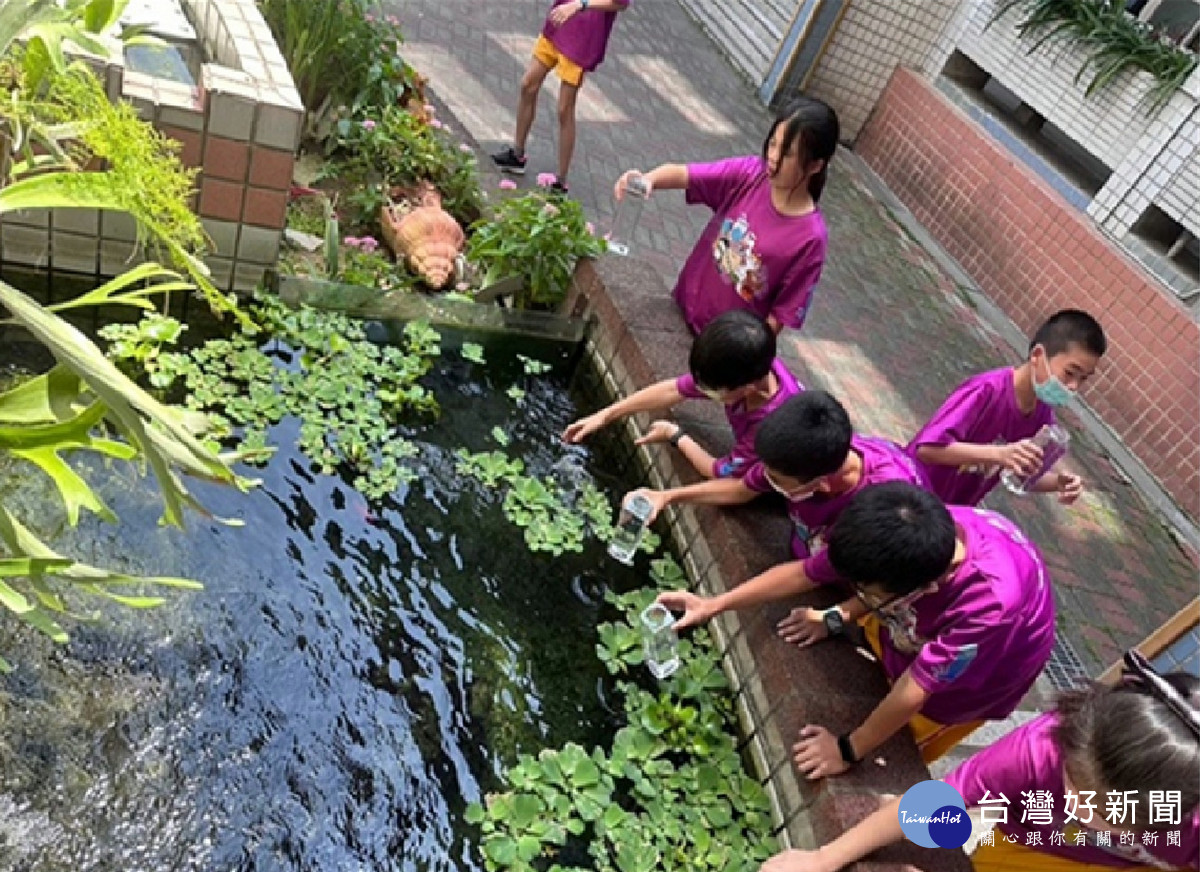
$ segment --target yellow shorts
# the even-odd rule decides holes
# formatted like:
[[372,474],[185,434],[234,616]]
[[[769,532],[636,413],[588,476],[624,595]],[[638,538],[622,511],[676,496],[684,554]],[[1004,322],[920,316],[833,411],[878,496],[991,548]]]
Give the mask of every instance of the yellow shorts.
[[581,86],[584,76],[584,69],[561,53],[545,35],[539,35],[532,54],[533,58],[549,69],[555,71],[562,82],[577,88]]
[[[1019,843],[1008,843],[998,829],[993,832],[994,844],[980,846],[970,857],[975,872],[1113,872],[1117,867],[1079,862],[1037,850]],[[1121,872],[1153,872],[1157,867],[1145,866],[1121,867]]]
[[[922,756],[923,761],[928,764],[938,759],[956,746],[967,736],[983,724],[983,719],[961,724],[941,724],[918,714],[911,718],[909,725]],[[878,658],[882,661],[882,650],[880,640],[881,623],[875,615],[869,614],[859,621],[868,642]]]

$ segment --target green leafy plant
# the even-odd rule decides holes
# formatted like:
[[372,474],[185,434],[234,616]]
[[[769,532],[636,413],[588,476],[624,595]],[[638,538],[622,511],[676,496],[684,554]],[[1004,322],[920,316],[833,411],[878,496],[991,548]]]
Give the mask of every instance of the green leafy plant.
[[330,169],[357,189],[347,200],[358,212],[357,221],[365,224],[376,222],[386,188],[412,189],[424,180],[430,182],[441,194],[443,207],[466,228],[483,214],[483,198],[479,186],[474,151],[453,144],[442,123],[433,118],[429,121],[397,105],[389,105],[377,112],[349,113],[337,121],[335,143],[342,156]]
[[483,347],[476,343],[464,342],[461,348],[461,354],[464,359],[470,362],[481,365],[486,363]]
[[[354,486],[369,499],[382,499],[415,475],[405,462],[418,455],[418,447],[395,430],[406,412],[436,413],[436,399],[419,383],[438,353],[439,335],[423,323],[405,325],[405,347],[379,346],[367,341],[362,324],[343,315],[310,309],[293,310],[269,295],[258,300],[249,312],[258,326],[224,339],[214,339],[186,352],[164,351],[160,347],[176,337],[168,330],[135,326],[109,330],[111,356],[137,371],[139,361],[148,356],[145,337],[154,330],[156,367],[151,376],[158,387],[183,386],[187,407],[207,413],[217,438],[238,437],[242,449],[264,457],[268,429],[289,414],[300,419],[299,447],[324,475],[343,468],[352,473]],[[261,335],[271,338],[264,346]]]
[[[629,680],[618,684],[619,701],[627,723],[615,736],[611,748],[587,750],[575,744],[522,757],[505,774],[506,790],[468,808],[467,821],[481,828],[483,861],[489,870],[564,870],[559,862],[568,847],[587,849],[594,868],[603,872],[649,872],[653,870],[754,870],[774,851],[768,804],[760,784],[746,774],[733,737],[736,729],[726,679],[706,631],[698,631],[680,645],[681,669],[651,692]],[[642,653],[635,617],[653,599],[656,590],[646,589],[607,598],[623,615],[622,620],[601,626],[599,654],[613,673],[630,676],[641,675]],[[669,556],[658,563],[660,577],[674,578],[683,572]]]
[[522,362],[523,370],[526,375],[539,375],[547,373],[552,369],[551,365],[542,361],[519,354],[516,357]]
[[990,22],[989,27],[1015,9],[1024,15],[1016,27],[1021,36],[1035,37],[1030,53],[1050,44],[1064,42],[1081,46],[1089,56],[1074,78],[1077,84],[1090,70],[1091,76],[1085,92],[1089,97],[1106,87],[1124,72],[1140,70],[1151,74],[1158,82],[1149,95],[1149,113],[1155,112],[1180,88],[1196,68],[1198,57],[1156,33],[1152,26],[1127,14],[1124,3],[1117,0],[1002,0]]
[[507,277],[521,277],[524,288],[516,295],[518,308],[551,307],[564,300],[578,257],[596,257],[603,251],[603,243],[590,232],[581,204],[540,191],[502,201],[490,218],[476,223],[468,240],[467,258],[483,268],[486,286]]
[[382,14],[377,4],[360,0],[307,0],[299,3],[288,0],[260,0],[259,8],[279,44],[305,107],[317,118],[339,104],[376,107],[398,104],[417,89],[418,79],[414,71],[400,57],[403,39],[397,18]]
[[502,483],[510,481],[521,475],[524,470],[524,463],[519,459],[510,459],[501,452],[495,451],[472,454],[464,449],[458,449],[455,454],[456,462],[456,471],[460,474],[477,480],[488,489],[494,489]]
[[[217,309],[236,312],[236,306],[207,283],[206,271],[194,255],[201,237],[198,220],[186,208],[191,181],[161,137],[126,107],[112,107],[85,66],[68,62],[63,45],[73,44],[104,56],[108,49],[94,37],[115,24],[126,4],[117,0],[10,0],[0,5],[0,72],[6,98],[0,106],[0,214],[22,209],[83,208],[126,211],[136,220],[142,239],[166,251],[189,271]],[[24,329],[55,356],[57,366],[0,392],[0,451],[49,477],[73,526],[85,510],[112,522],[117,517],[65,458],[82,450],[113,460],[138,461],[151,470],[163,500],[163,522],[182,527],[185,507],[205,511],[185,487],[183,475],[247,489],[254,484],[231,471],[235,456],[219,454],[201,440],[209,421],[161,403],[118,370],[88,338],[59,315],[65,311],[100,304],[153,310],[152,296],[194,287],[179,275],[155,264],[145,264],[73,299],[47,308],[0,280],[0,306],[8,313],[7,323]],[[186,579],[135,576],[83,563],[55,552],[5,507],[0,507],[0,606],[55,642],[68,641],[63,618],[77,616],[68,606],[68,596],[81,592],[139,609],[160,605],[163,598],[125,590],[149,585],[194,589],[200,585]],[[85,165],[105,161],[106,170],[83,172]],[[150,331],[138,351],[153,347]],[[66,589],[51,586],[51,578],[69,583]],[[0,659],[0,672],[12,667]]]

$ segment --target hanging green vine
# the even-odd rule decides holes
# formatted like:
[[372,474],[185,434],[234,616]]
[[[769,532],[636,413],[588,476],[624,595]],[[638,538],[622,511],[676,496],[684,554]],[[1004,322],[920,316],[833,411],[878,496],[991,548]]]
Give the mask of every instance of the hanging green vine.
[[1002,0],[990,21],[989,27],[1015,9],[1024,15],[1017,28],[1021,37],[1036,37],[1029,54],[1057,41],[1080,46],[1087,52],[1087,59],[1074,78],[1077,84],[1090,70],[1092,75],[1084,94],[1089,97],[1106,87],[1124,72],[1140,70],[1150,73],[1158,82],[1151,91],[1148,112],[1152,114],[1164,105],[1183,85],[1197,66],[1197,56],[1157,34],[1151,26],[1127,14],[1123,3],[1116,0]]

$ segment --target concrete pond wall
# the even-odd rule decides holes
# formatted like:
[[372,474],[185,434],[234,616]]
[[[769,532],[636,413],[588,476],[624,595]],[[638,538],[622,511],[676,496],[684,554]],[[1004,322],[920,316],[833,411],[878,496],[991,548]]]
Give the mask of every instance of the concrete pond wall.
[[[885,797],[897,795],[930,776],[908,731],[903,731],[846,775],[812,784],[797,777],[789,751],[801,726],[816,722],[838,732],[856,727],[887,692],[888,684],[873,655],[848,640],[833,640],[802,651],[776,637],[773,626],[797,604],[827,607],[837,599],[825,591],[788,603],[779,603],[719,617],[712,625],[736,694],[739,717],[753,765],[767,789],[783,846],[812,850],[830,841],[879,806]],[[653,382],[685,372],[692,338],[660,276],[633,259],[608,257],[579,264],[565,313],[591,321],[586,350],[614,396],[626,395]],[[707,595],[722,592],[789,558],[790,527],[781,503],[764,500],[733,509],[687,506],[668,508],[665,521],[694,591]],[[874,872],[894,872],[915,867],[932,872],[965,872],[971,868],[968,858],[960,851],[928,851],[906,842],[883,851],[855,867]],[[678,453],[660,445],[639,450],[647,482],[656,488],[696,482],[696,474]],[[686,404],[673,417],[712,450],[729,445],[728,427],[720,410],[710,404]],[[624,421],[630,438],[650,421],[646,415]]]

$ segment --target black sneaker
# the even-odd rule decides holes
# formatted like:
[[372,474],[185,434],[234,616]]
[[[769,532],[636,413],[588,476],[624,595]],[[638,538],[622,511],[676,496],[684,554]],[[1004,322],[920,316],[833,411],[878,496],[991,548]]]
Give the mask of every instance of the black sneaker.
[[490,156],[498,168],[507,173],[515,175],[524,175],[526,171],[526,157],[522,156],[518,156],[514,148],[510,146],[504,150]]
[[569,188],[563,183],[557,180],[548,187],[551,194],[560,197],[567,197],[569,194]]

